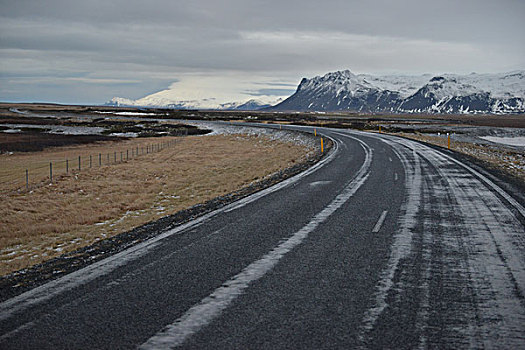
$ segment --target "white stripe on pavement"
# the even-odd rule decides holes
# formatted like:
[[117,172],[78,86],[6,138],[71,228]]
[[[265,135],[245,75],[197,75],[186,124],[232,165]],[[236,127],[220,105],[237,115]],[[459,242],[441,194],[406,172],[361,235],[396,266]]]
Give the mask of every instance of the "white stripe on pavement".
[[356,139],[364,149],[366,156],[363,164],[354,178],[334,200],[324,209],[313,217],[310,222],[284,242],[280,244],[260,259],[248,265],[245,269],[218,288],[210,295],[189,309],[186,313],[141,345],[140,349],[162,349],[171,348],[181,345],[190,337],[201,329],[209,324],[217,317],[253,282],[261,278],[268,272],[290,251],[303,242],[303,240],[332,214],[351,198],[356,192],[367,180],[372,157],[372,150],[360,140]]
[[380,229],[385,219],[388,212],[389,211],[385,211],[387,210],[383,211],[381,215],[373,229],[372,232],[375,233],[379,232]]

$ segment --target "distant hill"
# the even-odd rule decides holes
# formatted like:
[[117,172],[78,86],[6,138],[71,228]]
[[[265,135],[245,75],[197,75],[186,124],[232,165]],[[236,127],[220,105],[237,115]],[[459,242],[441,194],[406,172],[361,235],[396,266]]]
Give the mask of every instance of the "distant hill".
[[501,74],[476,74],[462,75],[446,74],[438,76],[425,75],[417,76],[376,76],[365,74],[354,74],[348,70],[330,73],[301,81],[295,93],[281,103],[266,109],[276,111],[343,111],[399,113],[443,113],[466,114],[470,113],[493,114],[525,113],[525,70]]
[[282,101],[282,99],[278,99],[270,102],[256,99],[251,99],[247,101],[223,103],[215,103],[209,99],[184,101],[160,96],[158,96],[161,92],[136,100],[133,100],[124,98],[116,97],[113,98],[105,104],[106,106],[125,107],[139,107],[162,108],[185,109],[203,109],[226,110],[257,110],[269,107]]

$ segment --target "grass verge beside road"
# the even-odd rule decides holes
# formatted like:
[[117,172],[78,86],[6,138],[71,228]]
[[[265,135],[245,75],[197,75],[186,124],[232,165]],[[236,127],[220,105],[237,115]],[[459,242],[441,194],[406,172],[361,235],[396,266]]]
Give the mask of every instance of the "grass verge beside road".
[[[108,237],[116,235],[156,219],[231,192],[278,171],[304,161],[313,150],[295,144],[270,140],[263,137],[234,135],[222,136],[189,137],[182,139],[174,146],[155,153],[151,153],[122,163],[71,172],[67,175],[63,175],[52,184],[45,184],[27,192],[3,194],[0,206],[0,274],[3,275],[53,258]],[[88,153],[90,147],[102,147],[99,145],[74,146],[74,152],[84,151]],[[46,151],[50,157],[54,153],[68,152],[67,147]],[[28,157],[28,154],[11,154],[11,159],[14,163],[17,157]],[[33,156],[43,156],[40,151]]]

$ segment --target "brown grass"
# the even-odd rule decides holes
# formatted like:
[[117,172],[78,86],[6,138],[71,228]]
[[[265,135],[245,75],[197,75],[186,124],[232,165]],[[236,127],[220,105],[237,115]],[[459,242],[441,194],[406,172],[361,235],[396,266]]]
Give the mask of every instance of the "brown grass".
[[[30,191],[13,192],[1,195],[0,212],[0,274],[5,274],[46,260],[132,228],[235,190],[304,159],[310,150],[294,144],[272,141],[262,137],[234,136],[186,137],[172,147],[125,162],[109,166],[96,167],[60,176],[54,184],[49,184],[44,173],[41,177],[43,182]],[[2,165],[7,164],[8,170],[16,172],[38,159],[62,159],[69,154],[88,154],[115,147],[115,143],[70,147],[29,154],[15,154],[1,158]],[[129,140],[129,142],[153,142],[144,140]],[[155,142],[162,140],[156,137]]]

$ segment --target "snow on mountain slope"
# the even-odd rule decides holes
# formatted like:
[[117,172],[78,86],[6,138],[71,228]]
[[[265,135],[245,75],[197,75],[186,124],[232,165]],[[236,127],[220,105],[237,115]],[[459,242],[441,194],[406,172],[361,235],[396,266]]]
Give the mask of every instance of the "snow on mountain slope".
[[135,100],[119,97],[115,97],[105,104],[116,106],[157,107],[181,109],[257,109],[277,104],[290,95],[293,91],[283,96],[275,94],[283,93],[282,85],[276,84],[279,89],[275,89],[275,82],[266,77],[247,76],[224,76],[192,75],[190,76],[183,76],[165,89]]
[[177,101],[170,99],[159,97],[149,97],[136,100],[114,97],[105,104],[110,106],[133,107],[169,108],[178,109],[205,109],[228,110],[255,110],[270,107],[283,101],[282,97],[275,100],[251,99],[246,101],[236,102],[218,103],[214,98],[197,100],[193,100]]
[[302,80],[295,93],[286,100],[270,109],[280,110],[330,111],[345,110],[363,112],[416,113],[525,113],[525,70],[501,74],[477,74],[461,75],[447,74],[433,77],[429,75],[413,76],[374,76],[366,74],[357,75],[347,70]]

